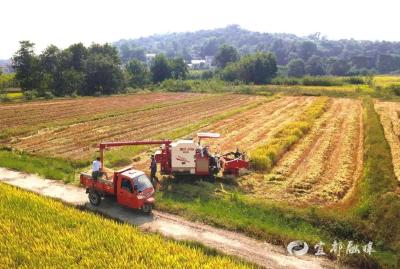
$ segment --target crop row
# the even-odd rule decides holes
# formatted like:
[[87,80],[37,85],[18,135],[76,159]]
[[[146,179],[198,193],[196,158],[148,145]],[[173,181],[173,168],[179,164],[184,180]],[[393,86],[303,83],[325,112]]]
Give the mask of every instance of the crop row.
[[319,98],[313,102],[299,118],[295,121],[288,123],[267,142],[259,146],[250,153],[251,155],[252,165],[254,169],[266,171],[270,170],[274,164],[289,148],[309,131],[315,119],[319,117],[327,108],[328,100],[327,98]]

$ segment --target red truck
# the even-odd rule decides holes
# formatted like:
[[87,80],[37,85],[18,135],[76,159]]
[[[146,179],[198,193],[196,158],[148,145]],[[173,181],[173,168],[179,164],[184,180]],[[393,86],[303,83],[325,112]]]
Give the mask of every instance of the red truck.
[[146,213],[151,213],[153,206],[155,200],[153,196],[155,191],[148,177],[143,172],[128,167],[118,171],[114,172],[113,176],[111,180],[99,178],[100,179],[95,179],[89,174],[83,172],[80,176],[80,182],[86,189],[86,193],[88,193],[89,200],[92,205],[98,206],[100,203],[102,198],[108,196],[114,197],[119,204],[135,209],[139,209]]

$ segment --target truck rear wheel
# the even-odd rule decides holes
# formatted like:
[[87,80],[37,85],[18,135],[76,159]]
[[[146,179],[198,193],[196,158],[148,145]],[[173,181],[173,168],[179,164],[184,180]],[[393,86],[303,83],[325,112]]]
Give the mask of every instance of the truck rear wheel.
[[144,204],[142,208],[142,211],[147,214],[150,214],[152,211],[152,206],[153,208],[152,204]]
[[91,191],[88,196],[89,200],[92,205],[97,206],[100,204],[101,200],[101,196],[96,192],[95,191]]

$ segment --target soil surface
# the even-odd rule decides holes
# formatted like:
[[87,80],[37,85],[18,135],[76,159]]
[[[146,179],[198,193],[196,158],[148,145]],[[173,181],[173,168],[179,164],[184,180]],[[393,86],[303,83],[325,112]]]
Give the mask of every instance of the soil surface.
[[196,241],[229,255],[234,255],[242,259],[266,268],[305,268],[309,269],[320,268],[344,268],[334,262],[325,258],[320,258],[312,255],[298,256],[289,255],[285,248],[256,240],[238,233],[215,228],[210,226],[195,222],[187,221],[180,217],[154,210],[152,215],[146,215],[123,207],[108,199],[104,200],[99,207],[94,207],[88,203],[87,196],[84,189],[57,181],[44,179],[37,176],[0,168],[0,181],[49,197],[59,199],[69,204],[77,206],[83,206],[90,210],[98,212],[105,215],[137,226],[144,231],[154,232],[176,240],[183,240]]

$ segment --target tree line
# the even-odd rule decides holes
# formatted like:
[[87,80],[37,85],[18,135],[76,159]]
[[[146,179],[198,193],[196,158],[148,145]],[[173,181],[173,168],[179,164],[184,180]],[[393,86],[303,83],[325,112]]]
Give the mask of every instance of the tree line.
[[312,75],[351,75],[371,73],[383,73],[400,72],[400,42],[344,40],[328,40],[319,33],[301,37],[291,34],[277,34],[253,32],[243,29],[236,25],[232,25],[225,28],[210,30],[203,30],[195,32],[165,34],[130,40],[121,40],[114,43],[119,49],[123,63],[135,58],[144,58],[145,52],[162,53],[169,57],[181,57],[188,61],[196,57],[215,56],[222,44],[229,44],[235,47],[241,56],[259,52],[270,52],[274,54],[281,74],[288,75],[288,67],[292,70],[289,75],[295,74],[296,76],[302,73]]
[[[50,98],[54,96],[93,95],[104,95],[124,92],[128,87],[139,88],[152,84],[157,84],[167,79],[184,80],[188,78],[188,66],[182,57],[168,58],[163,54],[159,54],[149,63],[135,59],[128,61],[125,65],[121,60],[117,48],[109,44],[96,44],[86,47],[81,43],[74,44],[65,49],[60,49],[54,45],[50,45],[38,55],[34,52],[34,44],[29,41],[21,41],[19,49],[12,58],[12,65],[16,72],[15,79],[27,98],[42,97]],[[219,49],[215,59],[216,64],[219,68],[214,72],[210,72],[209,78],[214,77],[228,81],[240,81],[246,83],[264,84],[268,82],[276,75],[277,69],[275,58],[271,53],[257,53],[240,57],[238,52],[233,46],[223,45]]]
[[150,66],[138,60],[132,60],[123,66],[117,48],[109,44],[92,44],[89,48],[80,43],[74,44],[63,50],[51,45],[37,56],[34,51],[34,44],[29,41],[21,41],[19,49],[12,58],[12,65],[15,70],[15,79],[27,97],[45,97],[75,95],[104,95],[122,92],[128,87],[140,87],[152,83],[157,83],[169,78],[178,79],[185,79],[188,72],[187,66],[182,58],[167,59],[163,54],[157,55]]

